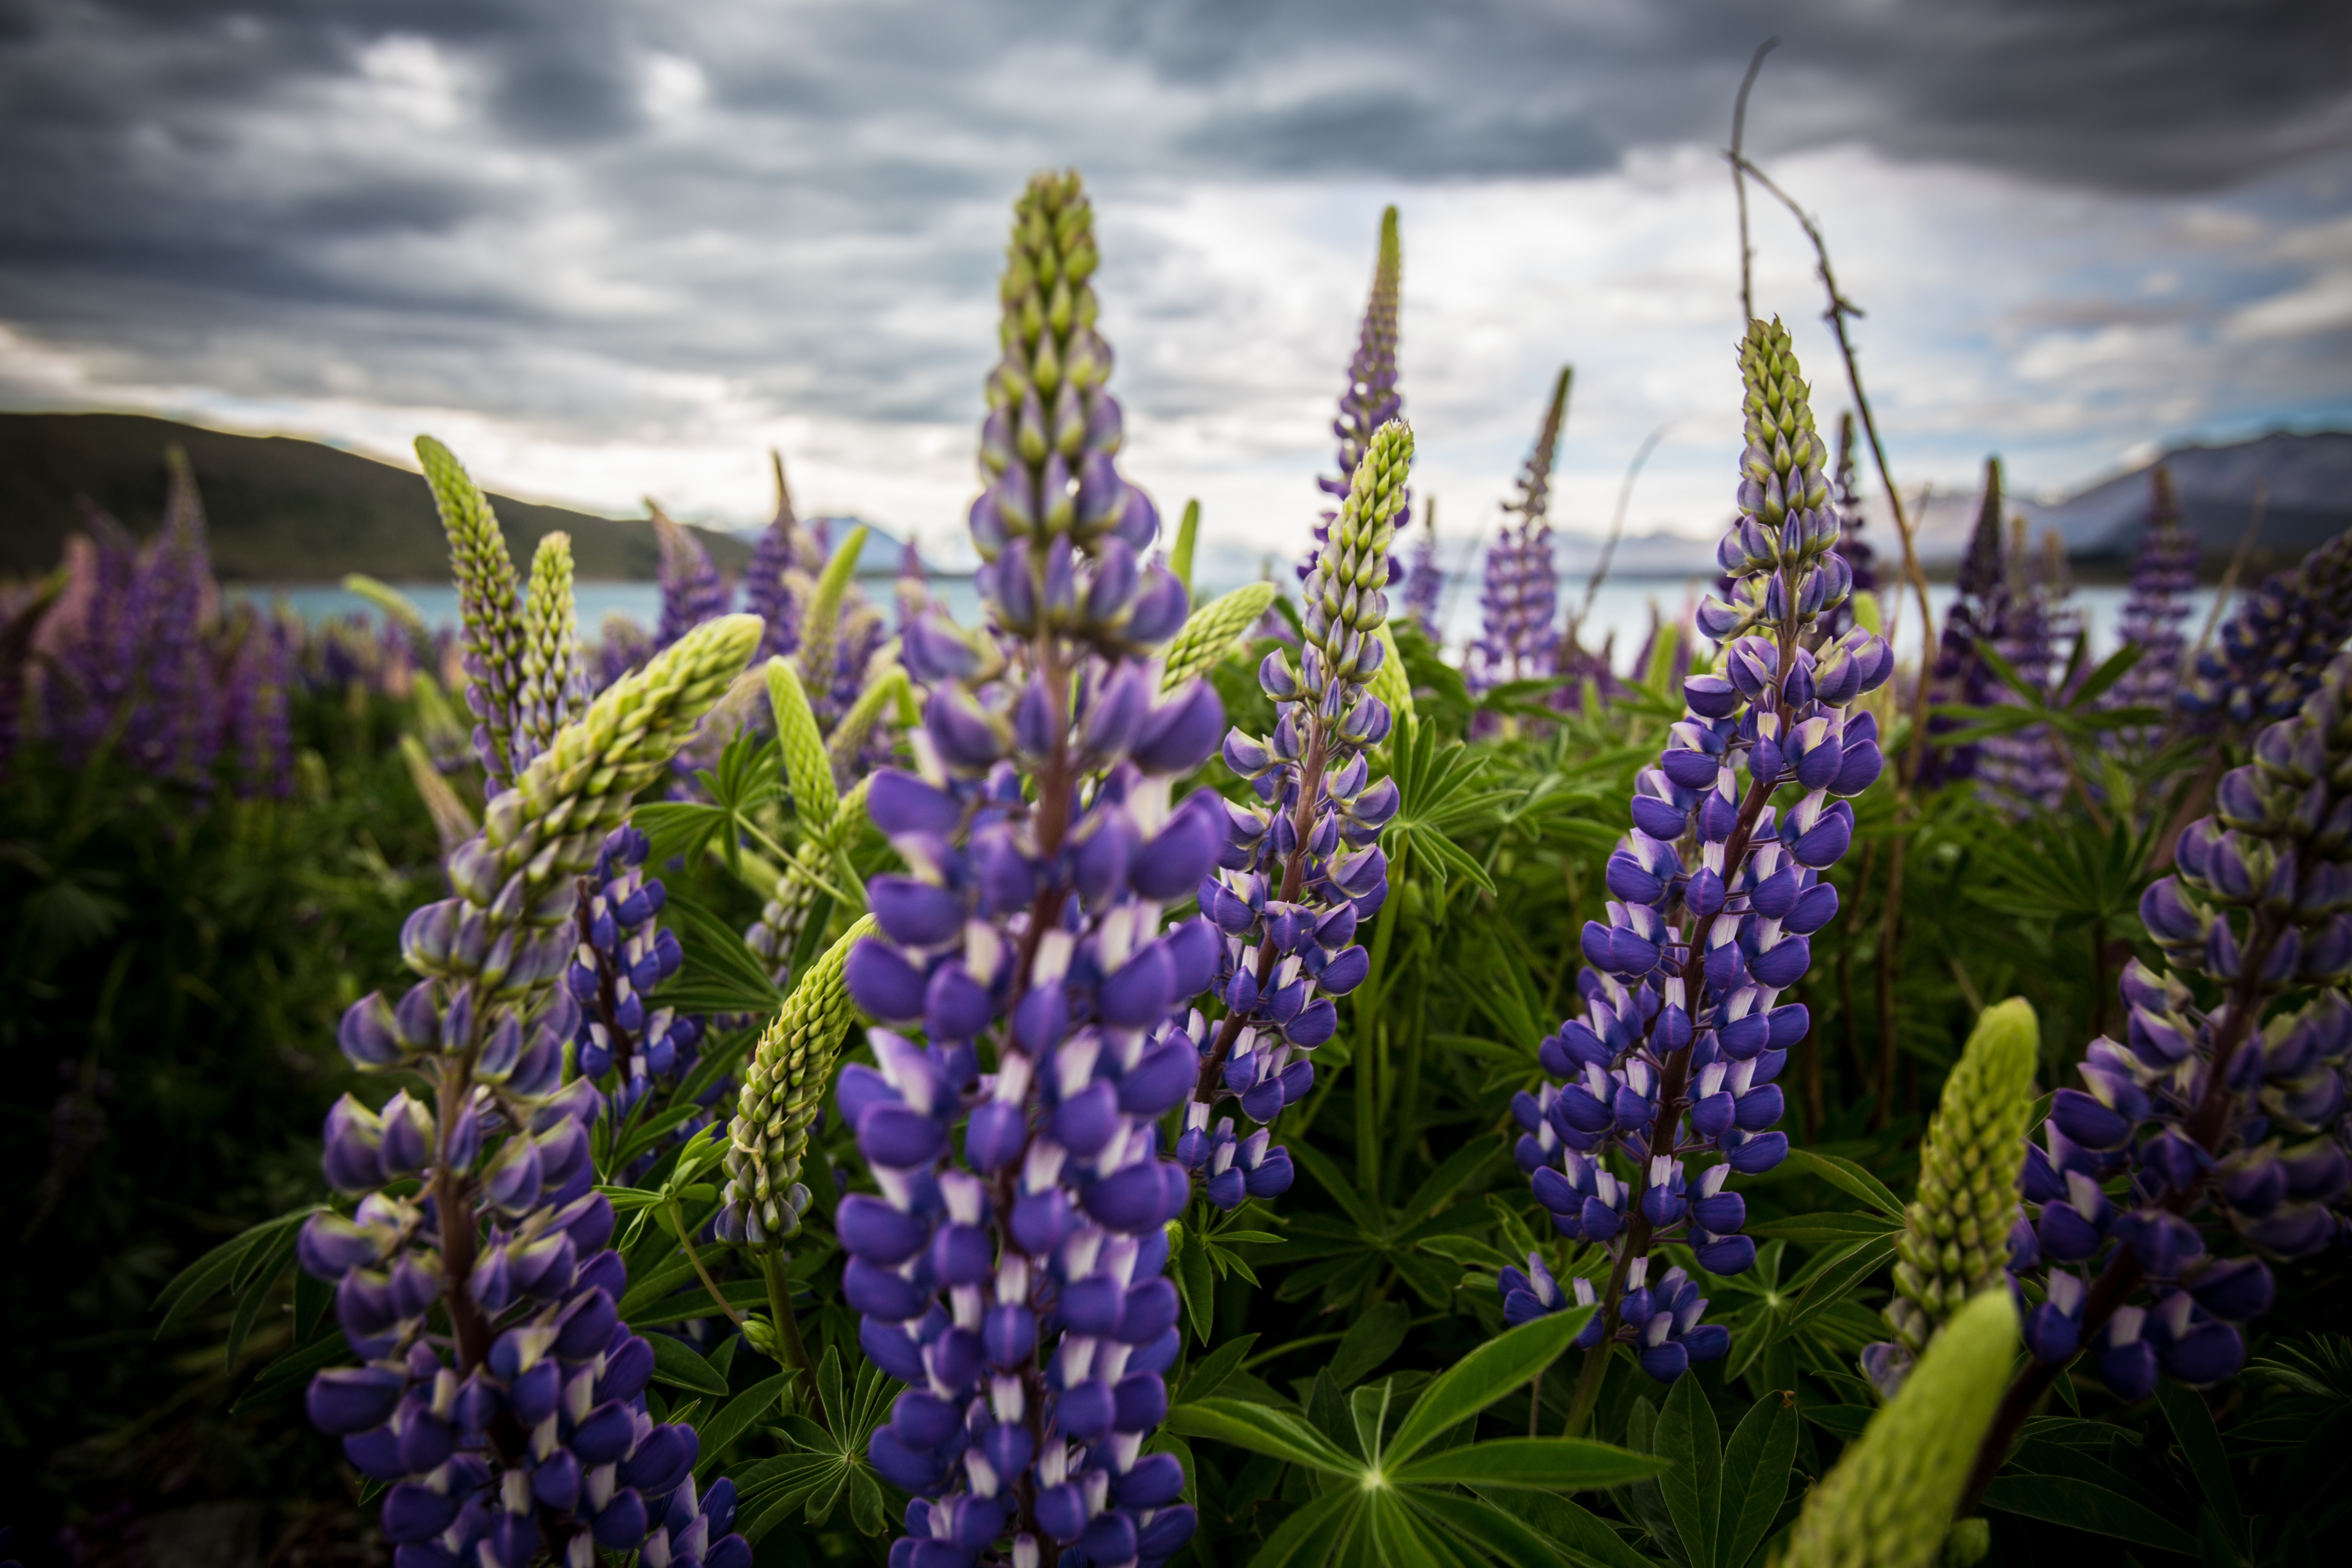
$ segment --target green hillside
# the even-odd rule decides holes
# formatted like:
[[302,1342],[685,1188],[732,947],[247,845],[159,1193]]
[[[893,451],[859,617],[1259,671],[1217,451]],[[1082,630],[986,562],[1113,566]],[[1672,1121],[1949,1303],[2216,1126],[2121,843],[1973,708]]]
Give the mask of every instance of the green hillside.
[[[165,494],[164,448],[174,442],[186,449],[205,500],[217,574],[225,580],[322,583],[356,571],[395,581],[440,579],[448,570],[445,542],[426,484],[415,471],[305,439],[232,435],[154,417],[102,414],[0,414],[0,576],[44,573],[58,561],[66,536],[80,525],[77,497],[86,497],[142,536],[155,527]],[[583,579],[652,579],[658,570],[655,534],[643,521],[618,521],[495,495],[493,503],[519,565],[545,532],[569,531],[578,574]],[[749,560],[750,545],[735,537],[701,531],[701,537],[719,567],[740,569]]]

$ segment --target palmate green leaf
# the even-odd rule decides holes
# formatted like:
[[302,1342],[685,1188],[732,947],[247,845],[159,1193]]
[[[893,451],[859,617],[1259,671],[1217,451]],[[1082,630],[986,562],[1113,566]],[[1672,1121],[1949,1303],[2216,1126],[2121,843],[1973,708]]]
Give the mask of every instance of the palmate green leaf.
[[1326,1493],[1289,1516],[1250,1561],[1251,1568],[1318,1568],[1350,1547],[1356,1539],[1364,1493],[1360,1489],[1343,1488]]
[[1527,1383],[1558,1358],[1591,1317],[1594,1308],[1571,1308],[1508,1330],[1469,1352],[1428,1385],[1387,1447],[1390,1463],[1400,1464],[1447,1430]]
[[1752,1236],[1814,1244],[1867,1240],[1894,1234],[1903,1229],[1902,1222],[1889,1215],[1828,1212],[1784,1218],[1748,1227]]
[[1206,1344],[1213,1331],[1214,1310],[1214,1274],[1207,1239],[1195,1231],[1182,1234],[1181,1248],[1173,1259],[1172,1274],[1185,1316],[1198,1342]]
[[1253,1332],[1239,1336],[1211,1351],[1193,1365],[1174,1395],[1174,1403],[1180,1404],[1209,1397],[1237,1371],[1261,1336]]
[[158,1294],[150,1310],[170,1309],[156,1331],[158,1336],[172,1328],[220,1290],[246,1277],[266,1258],[268,1249],[281,1236],[292,1234],[312,1215],[326,1206],[312,1204],[260,1223],[208,1251],[181,1271]]
[[[668,1297],[627,1316],[627,1321],[637,1326],[651,1327],[716,1317],[719,1310],[698,1282],[693,1292]],[[762,1308],[767,1302],[764,1282],[757,1279],[738,1279],[720,1282],[719,1294],[737,1310]]]
[[331,1330],[324,1337],[289,1352],[263,1367],[230,1409],[233,1415],[302,1393],[317,1372],[336,1366],[358,1364],[339,1330]]
[[1596,1441],[1561,1437],[1513,1437],[1466,1445],[1423,1456],[1389,1472],[1395,1485],[1457,1485],[1562,1491],[1618,1486],[1665,1469],[1666,1460]]
[[693,1392],[722,1398],[730,1393],[726,1380],[709,1362],[680,1340],[667,1334],[648,1337],[654,1352],[653,1380]]
[[1486,1500],[1415,1489],[1401,1494],[1405,1503],[1440,1533],[1439,1539],[1466,1545],[1485,1561],[1506,1564],[1511,1568],[1559,1563],[1563,1555],[1559,1546],[1509,1511]]
[[2222,1439],[2202,1394],[2160,1378],[2158,1389],[2158,1402],[2210,1509],[2232,1542],[2243,1540],[2244,1521]]
[[1235,1400],[1209,1397],[1171,1406],[1164,1428],[1181,1436],[1210,1438],[1332,1476],[1354,1476],[1361,1473],[1364,1465],[1302,1418],[1285,1411]]
[[1983,1501],[1987,1508],[2191,1557],[2200,1555],[2195,1537],[2151,1510],[2123,1495],[2074,1477],[2020,1474],[1999,1476],[1987,1489]]
[[1334,1382],[1342,1389],[1351,1387],[1388,1361],[1403,1343],[1411,1315],[1401,1303],[1386,1302],[1360,1316],[1346,1331],[1328,1364]]
[[1793,1398],[1770,1392],[1753,1405],[1738,1426],[1725,1451],[1716,1568],[1743,1568],[1762,1541],[1785,1500],[1801,1423]]
[[1685,1376],[1676,1380],[1659,1415],[1652,1438],[1652,1453],[1670,1466],[1656,1482],[1676,1532],[1695,1568],[1705,1568],[1715,1562],[1723,1493],[1723,1461],[1718,1426],[1697,1378]]
[[1426,1219],[1478,1173],[1485,1164],[1503,1152],[1504,1143],[1500,1134],[1487,1134],[1468,1141],[1437,1166],[1405,1202],[1398,1223],[1410,1227]]
[[1369,1239],[1379,1237],[1386,1228],[1381,1215],[1358,1190],[1351,1179],[1343,1173],[1321,1151],[1302,1141],[1291,1147],[1292,1156],[1340,1206]]
[[1496,1489],[1492,1495],[1474,1486],[1486,1501],[1538,1532],[1547,1547],[1580,1568],[1656,1568],[1655,1563],[1629,1547],[1606,1522],[1568,1497],[1542,1491]]
[[761,961],[748,948],[740,933],[723,919],[694,900],[671,891],[665,903],[665,912],[680,934],[685,957],[680,972],[661,988],[659,1002],[683,1010],[772,1015],[782,1005],[786,996],[773,983]]
[[1809,1324],[1881,1269],[1890,1266],[1895,1255],[1895,1238],[1892,1231],[1884,1240],[1865,1242],[1852,1247],[1840,1259],[1814,1278],[1805,1289],[1790,1315],[1789,1329],[1792,1334]]
[[728,1401],[716,1414],[698,1425],[700,1450],[696,1468],[698,1474],[707,1478],[719,1463],[726,1447],[760,1420],[772,1409],[796,1374],[786,1371],[765,1379]]
[[1899,1224],[1905,1217],[1905,1205],[1885,1184],[1856,1163],[1841,1157],[1792,1148],[1790,1157],[1795,1163],[1864,1201]]

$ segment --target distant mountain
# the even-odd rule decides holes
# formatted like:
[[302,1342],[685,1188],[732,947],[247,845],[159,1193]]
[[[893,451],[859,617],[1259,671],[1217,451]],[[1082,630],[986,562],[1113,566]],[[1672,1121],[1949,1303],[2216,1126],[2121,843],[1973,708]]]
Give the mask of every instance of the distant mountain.
[[[2261,524],[2247,566],[2252,577],[2294,565],[2313,549],[2352,527],[2352,432],[2277,433],[2237,444],[2178,447],[2155,460],[2170,469],[2186,527],[2199,537],[2208,579],[2219,574],[2241,544],[2252,516],[2257,484],[2267,492]],[[2151,463],[2098,482],[2055,504],[2016,499],[2009,510],[2026,518],[2033,540],[2055,529],[2075,564],[2095,573],[2124,571],[2137,550],[2149,504]],[[1948,566],[1961,554],[1981,504],[1976,493],[1937,494],[1916,522],[1922,559],[1931,565]],[[1872,507],[1873,539],[1882,552],[1891,549],[1893,530],[1880,501]]]
[[[392,581],[442,581],[448,571],[446,542],[428,488],[417,472],[301,438],[233,435],[159,418],[121,415],[0,414],[0,576],[45,573],[59,560],[66,535],[81,526],[77,497],[86,497],[142,536],[159,521],[165,491],[164,449],[174,443],[186,449],[205,506],[216,574],[226,581],[331,582],[355,571]],[[646,580],[658,574],[655,531],[644,521],[622,521],[493,495],[492,502],[519,567],[547,531],[569,531],[579,577],[590,580]],[[697,529],[717,565],[739,573],[750,558],[751,545],[736,536]]]

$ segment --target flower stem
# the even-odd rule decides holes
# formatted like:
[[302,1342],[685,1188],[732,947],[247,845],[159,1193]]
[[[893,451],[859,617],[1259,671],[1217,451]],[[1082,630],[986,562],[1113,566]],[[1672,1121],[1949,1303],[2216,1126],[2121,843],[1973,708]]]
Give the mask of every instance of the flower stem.
[[818,1392],[816,1372],[801,1334],[791,1301],[791,1293],[781,1250],[762,1247],[754,1252],[761,1270],[767,1289],[772,1327],[782,1355],[779,1358],[787,1368],[798,1373],[806,1385],[809,1406],[814,1418],[830,1435],[830,1422]]

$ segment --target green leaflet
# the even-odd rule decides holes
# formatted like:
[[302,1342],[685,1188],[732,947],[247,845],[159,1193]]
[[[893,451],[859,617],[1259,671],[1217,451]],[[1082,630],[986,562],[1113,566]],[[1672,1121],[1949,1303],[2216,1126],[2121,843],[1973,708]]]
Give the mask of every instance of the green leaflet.
[[1277,589],[1272,582],[1261,582],[1238,588],[1193,610],[1163,655],[1162,693],[1171,692],[1223,662],[1247,636],[1276,596]]

